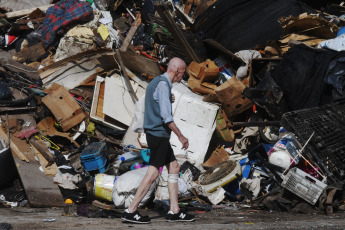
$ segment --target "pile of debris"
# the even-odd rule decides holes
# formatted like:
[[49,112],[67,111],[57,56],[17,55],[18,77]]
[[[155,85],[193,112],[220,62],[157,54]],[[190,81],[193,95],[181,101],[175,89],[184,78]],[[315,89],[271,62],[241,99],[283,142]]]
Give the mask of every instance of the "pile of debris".
[[[344,6],[332,4],[321,12],[300,1],[236,0],[164,1],[56,0],[24,1],[0,0],[0,110],[1,118],[0,139],[0,205],[5,206],[56,207],[72,204],[78,205],[78,215],[93,217],[118,217],[115,211],[100,212],[96,207],[104,209],[127,208],[147,169],[150,153],[138,119],[143,116],[143,98],[148,82],[164,72],[170,59],[180,57],[187,62],[187,70],[183,82],[174,85],[172,91],[176,98],[172,109],[175,122],[190,142],[188,150],[182,150],[177,136],[173,134],[170,141],[181,168],[179,182],[179,200],[190,208],[206,210],[233,202],[271,210],[305,212],[312,210],[331,212],[345,209],[343,188],[345,177],[345,142],[342,137],[345,132],[344,70],[345,66],[345,21]],[[162,168],[159,178],[151,187],[140,205],[166,209],[169,205],[166,168]]]

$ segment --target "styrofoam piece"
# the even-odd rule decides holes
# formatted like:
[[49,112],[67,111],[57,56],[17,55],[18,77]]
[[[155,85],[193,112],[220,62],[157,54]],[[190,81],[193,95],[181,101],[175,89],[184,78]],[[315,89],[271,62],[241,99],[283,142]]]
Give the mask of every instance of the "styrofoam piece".
[[218,187],[216,191],[214,191],[211,195],[207,197],[212,204],[216,205],[220,203],[220,202],[224,200],[225,196],[225,192],[226,192],[222,187]]
[[[187,151],[181,149],[182,145],[175,134],[172,133],[170,141],[172,147],[175,155],[185,155],[190,162],[194,163],[196,167],[201,168],[201,163],[203,163],[211,138],[216,126],[216,117],[219,107],[216,105],[202,101],[203,97],[194,93],[181,83],[173,84],[172,92],[175,96],[175,101],[172,105],[172,111],[175,123],[183,134],[189,141],[189,147]],[[140,146],[137,139],[138,135],[131,130],[133,122],[132,122],[123,139],[122,144],[127,145],[131,144],[140,149]]]
[[290,169],[286,176],[283,176],[283,181],[281,185],[285,188],[313,205],[315,204],[322,193],[324,189],[327,185],[308,174],[301,170],[297,168],[293,168],[291,169]]

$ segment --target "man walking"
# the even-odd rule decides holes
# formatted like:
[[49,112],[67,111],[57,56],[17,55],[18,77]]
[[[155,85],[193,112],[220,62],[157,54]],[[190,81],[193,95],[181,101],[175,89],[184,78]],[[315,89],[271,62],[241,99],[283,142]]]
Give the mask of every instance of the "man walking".
[[146,134],[148,146],[150,150],[150,157],[149,166],[146,174],[139,186],[135,196],[132,202],[123,214],[122,220],[135,223],[150,223],[150,217],[140,215],[137,209],[141,201],[148,191],[151,185],[159,175],[159,168],[165,165],[168,170],[168,188],[170,200],[170,210],[167,215],[166,220],[170,222],[173,221],[194,221],[194,216],[185,213],[179,209],[178,202],[178,180],[180,167],[175,157],[169,141],[172,130],[176,134],[179,140],[182,144],[182,149],[187,149],[189,145],[188,139],[184,137],[175,123],[172,116],[172,103],[175,99],[173,94],[171,94],[172,83],[180,82],[186,69],[186,63],[181,59],[176,57],[170,60],[167,70],[164,74],[157,77],[150,82],[146,90],[145,100],[144,129]]

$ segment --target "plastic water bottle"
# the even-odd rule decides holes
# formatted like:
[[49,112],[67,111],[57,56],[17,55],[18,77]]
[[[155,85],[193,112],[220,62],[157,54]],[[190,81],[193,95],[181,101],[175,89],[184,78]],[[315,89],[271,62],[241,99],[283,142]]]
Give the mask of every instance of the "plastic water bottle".
[[121,155],[118,156],[118,160],[120,160],[122,162],[132,160],[140,157],[140,155],[134,152],[128,152],[126,153],[125,153]]

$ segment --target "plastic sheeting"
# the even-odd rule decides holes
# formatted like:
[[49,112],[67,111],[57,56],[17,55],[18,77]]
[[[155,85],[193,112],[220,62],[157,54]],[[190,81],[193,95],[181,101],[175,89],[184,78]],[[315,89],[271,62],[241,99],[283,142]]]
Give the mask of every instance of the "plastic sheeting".
[[330,50],[323,50],[313,49],[303,45],[298,45],[291,48],[284,56],[284,57],[276,69],[271,72],[271,76],[284,93],[283,99],[285,99],[289,110],[290,111],[313,107],[323,105],[332,102],[332,86],[325,83],[329,66],[332,61],[345,56],[345,52],[338,52]]
[[297,16],[301,13],[306,12],[311,12],[311,8],[310,8],[296,0],[235,0],[231,1],[225,0],[218,0],[213,6],[208,8],[203,14],[198,17],[194,24],[202,23],[198,29],[199,33],[206,38],[212,38],[223,45],[232,52],[236,52],[242,50],[250,49],[256,45],[264,42],[268,40],[278,40],[282,33],[282,28],[278,21],[279,17],[293,16]]

